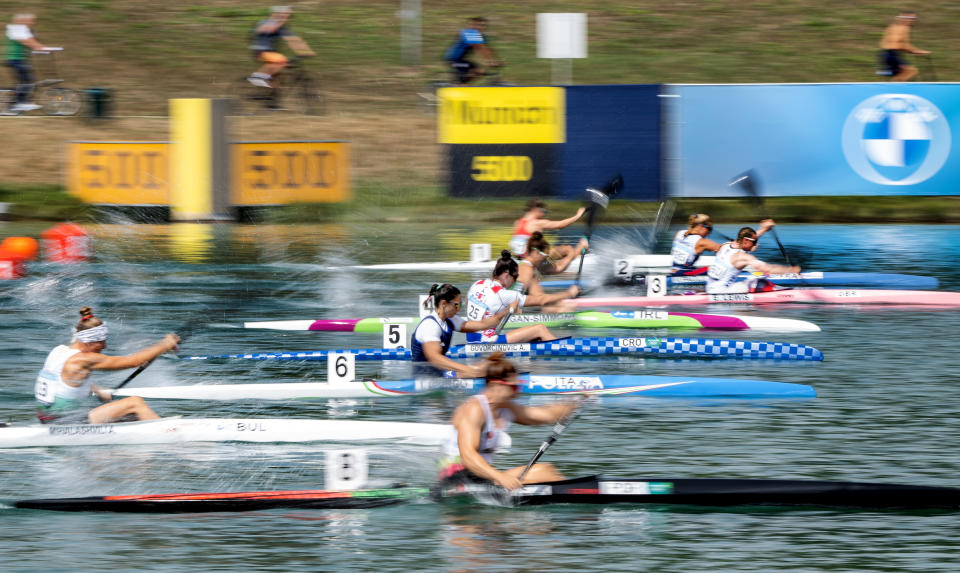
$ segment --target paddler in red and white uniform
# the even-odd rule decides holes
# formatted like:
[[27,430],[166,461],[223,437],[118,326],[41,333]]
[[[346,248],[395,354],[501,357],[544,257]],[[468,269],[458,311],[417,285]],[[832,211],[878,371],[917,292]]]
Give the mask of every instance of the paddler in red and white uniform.
[[[703,274],[708,270],[705,266],[697,267],[697,260],[706,251],[717,252],[722,245],[708,238],[713,229],[712,223],[708,214],[697,213],[691,215],[688,219],[688,228],[679,230],[674,237],[671,251],[674,275],[686,276]],[[758,238],[775,226],[775,222],[771,218],[761,221],[757,234]]]
[[[566,219],[555,221],[544,218],[547,212],[545,203],[538,199],[531,199],[528,203],[524,215],[515,222],[513,234],[508,247],[516,257],[521,257],[526,253],[528,240],[534,232],[561,229],[573,224],[584,214],[586,208],[580,207],[575,215]],[[570,252],[576,250],[571,246],[555,246],[552,255],[556,258],[563,258]]]
[[486,360],[486,385],[483,391],[469,399],[456,409],[452,417],[453,432],[443,444],[440,476],[441,485],[469,482],[493,482],[509,490],[519,489],[524,484],[563,480],[563,476],[549,463],[535,463],[520,482],[518,478],[524,467],[516,467],[501,471],[492,465],[495,453],[510,446],[509,427],[512,422],[524,425],[541,425],[554,424],[572,412],[579,404],[575,402],[557,403],[545,406],[531,407],[518,404],[512,400],[517,393],[519,383],[515,366],[496,352]]
[[[74,331],[74,338],[70,346],[59,345],[49,353],[35,383],[35,395],[38,411],[38,417],[42,423],[84,423],[99,424],[119,421],[128,416],[132,416],[139,420],[150,420],[160,418],[140,397],[129,397],[113,401],[109,392],[92,384],[89,378],[93,370],[119,370],[137,367],[149,362],[166,352],[176,350],[180,338],[174,334],[168,334],[159,342],[147,348],[126,356],[109,356],[102,353],[107,345],[108,328],[99,318],[95,317],[88,306],[80,310],[81,318]],[[92,396],[106,403],[92,408]]]
[[715,263],[708,268],[706,290],[707,294],[735,294],[756,292],[760,290],[772,290],[772,285],[765,281],[766,284],[758,289],[758,282],[761,277],[754,275],[748,277],[744,280],[740,280],[741,271],[748,266],[757,271],[768,274],[777,273],[799,273],[801,267],[770,264],[756,258],[749,253],[756,250],[759,233],[750,227],[743,227],[738,233],[736,240],[722,244],[716,254]]
[[[519,291],[510,289],[516,282],[519,272],[518,264],[507,250],[503,250],[494,268],[492,277],[478,281],[471,286],[467,298],[467,320],[478,321],[483,320],[495,315],[514,304],[518,307],[546,305],[577,296],[580,292],[578,287],[572,286],[562,292],[552,294],[524,295]],[[537,340],[547,341],[558,338],[542,324],[534,324],[511,330],[507,335],[497,335],[494,328],[489,328],[479,333],[467,333],[467,341],[473,343],[482,342],[486,343],[501,342],[516,343]]]

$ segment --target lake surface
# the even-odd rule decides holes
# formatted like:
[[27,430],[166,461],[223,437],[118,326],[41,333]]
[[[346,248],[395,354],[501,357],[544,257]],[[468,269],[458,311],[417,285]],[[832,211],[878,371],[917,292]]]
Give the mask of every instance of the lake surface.
[[[0,571],[154,570],[159,571],[512,571],[902,571],[960,571],[960,515],[948,513],[746,509],[718,511],[629,506],[517,509],[424,502],[370,510],[282,510],[233,514],[141,515],[41,512],[0,506]],[[812,384],[819,398],[803,401],[696,401],[610,398],[591,403],[545,457],[567,475],[826,479],[958,486],[960,419],[956,357],[960,312],[956,309],[714,305],[683,310],[795,318],[819,323],[819,334],[703,333],[704,337],[796,342],[820,348],[826,360],[814,364],[635,358],[519,361],[520,369],[548,373],[621,373],[739,377]],[[90,305],[111,327],[110,353],[133,352],[192,319],[205,325],[181,345],[183,354],[380,347],[381,335],[255,331],[236,328],[242,321],[415,315],[416,298],[434,282],[453,282],[466,291],[476,275],[327,271],[329,265],[467,259],[469,242],[506,243],[509,229],[395,224],[385,226],[139,225],[115,223],[88,226],[95,240],[95,260],[81,265],[31,264],[29,277],[0,284],[2,372],[0,420],[33,421],[33,382],[48,350],[68,341],[80,307]],[[185,444],[0,450],[0,500],[121,494],[323,488],[323,444]],[[785,225],[778,228],[780,240],[805,261],[805,270],[898,272],[936,276],[944,290],[960,290],[960,227],[917,225]],[[343,418],[445,423],[462,397],[451,395],[417,399],[259,403],[150,401],[163,416]],[[134,385],[324,381],[324,363],[193,363],[162,357],[135,380]],[[376,443],[367,448],[372,482],[429,485],[436,467],[434,448]],[[609,256],[646,249],[644,229],[610,228],[595,231],[595,250]],[[513,449],[497,460],[503,466],[525,464],[551,429],[513,427]],[[359,362],[358,376],[406,377],[405,365]],[[45,225],[10,223],[0,226],[2,236],[39,236]],[[128,372],[95,374],[98,385],[116,386]],[[760,258],[777,260],[775,242],[764,239]],[[733,235],[738,225],[718,228]]]

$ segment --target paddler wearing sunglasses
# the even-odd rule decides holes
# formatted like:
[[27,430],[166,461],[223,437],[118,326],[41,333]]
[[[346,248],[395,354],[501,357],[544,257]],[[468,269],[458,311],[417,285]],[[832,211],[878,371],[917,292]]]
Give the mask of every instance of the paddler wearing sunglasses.
[[415,375],[440,375],[444,371],[455,371],[459,377],[474,378],[483,377],[485,372],[483,365],[468,365],[457,362],[446,356],[451,344],[453,331],[476,332],[496,327],[503,316],[509,312],[509,307],[492,316],[479,320],[468,320],[457,316],[462,304],[461,292],[456,286],[449,284],[433,284],[429,293],[433,306],[433,312],[423,318],[411,334],[411,351]]
[[756,251],[760,233],[749,227],[743,227],[738,233],[736,240],[722,244],[716,254],[715,263],[708,268],[706,290],[707,294],[735,294],[755,292],[759,290],[772,290],[772,285],[764,280],[764,285],[758,288],[758,282],[762,277],[751,275],[744,280],[740,280],[741,271],[748,266],[753,270],[768,274],[777,273],[799,273],[801,267],[770,264],[756,258],[749,252]]
[[[674,237],[671,253],[674,275],[695,275],[705,273],[707,267],[697,267],[697,261],[704,251],[717,252],[722,245],[707,237],[713,230],[713,225],[709,215],[701,213],[690,214],[688,221],[688,228],[679,230]],[[756,233],[758,238],[774,227],[775,223],[771,218],[761,221],[759,229]]]
[[521,481],[517,478],[525,468],[521,466],[501,471],[492,465],[496,452],[510,446],[510,439],[507,431],[513,422],[523,425],[547,425],[556,423],[576,409],[579,404],[575,402],[565,402],[542,406],[524,406],[513,401],[520,387],[515,366],[498,352],[486,359],[486,385],[483,391],[469,399],[457,408],[452,417],[454,430],[442,446],[440,480],[445,483],[455,482],[493,482],[509,490],[519,489],[524,484],[563,480],[563,476],[549,463],[535,463]]

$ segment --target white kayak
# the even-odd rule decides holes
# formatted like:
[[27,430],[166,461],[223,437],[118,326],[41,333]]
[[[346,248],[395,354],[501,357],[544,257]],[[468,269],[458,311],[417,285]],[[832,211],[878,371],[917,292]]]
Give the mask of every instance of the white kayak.
[[[409,271],[449,271],[472,272],[482,272],[491,273],[497,260],[481,260],[478,261],[417,262],[407,263],[393,263],[366,265],[338,266],[327,266],[326,270],[334,271],[347,270]],[[584,268],[588,269],[597,263],[597,257],[588,253],[584,262]],[[576,271],[581,263],[579,257],[572,262],[568,268],[571,272]]]
[[266,443],[289,442],[340,442],[398,440],[408,443],[432,445],[442,443],[451,428],[444,424],[343,420],[293,419],[252,419],[192,418],[170,417],[158,420],[105,424],[35,424],[0,427],[0,448],[133,444],[159,444],[189,442],[251,442]]

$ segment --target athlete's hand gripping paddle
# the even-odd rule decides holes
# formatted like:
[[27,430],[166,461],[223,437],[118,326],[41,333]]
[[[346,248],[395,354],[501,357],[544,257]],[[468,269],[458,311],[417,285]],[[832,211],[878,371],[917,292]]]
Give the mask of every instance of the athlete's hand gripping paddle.
[[[180,342],[182,342],[187,338],[194,333],[199,324],[199,318],[197,317],[185,323],[175,331],[180,338]],[[134,379],[153,363],[155,359],[153,359],[142,364],[116,387],[112,390],[117,390],[122,388]]]
[[[765,219],[769,218],[764,208],[763,200],[757,191],[755,182],[756,178],[756,174],[753,170],[749,170],[735,177],[730,181],[729,186],[732,187],[736,186],[741,188],[747,194],[751,197],[761,213],[761,216]],[[775,228],[771,228],[770,230],[787,265],[793,265],[788,255],[778,236]]]

